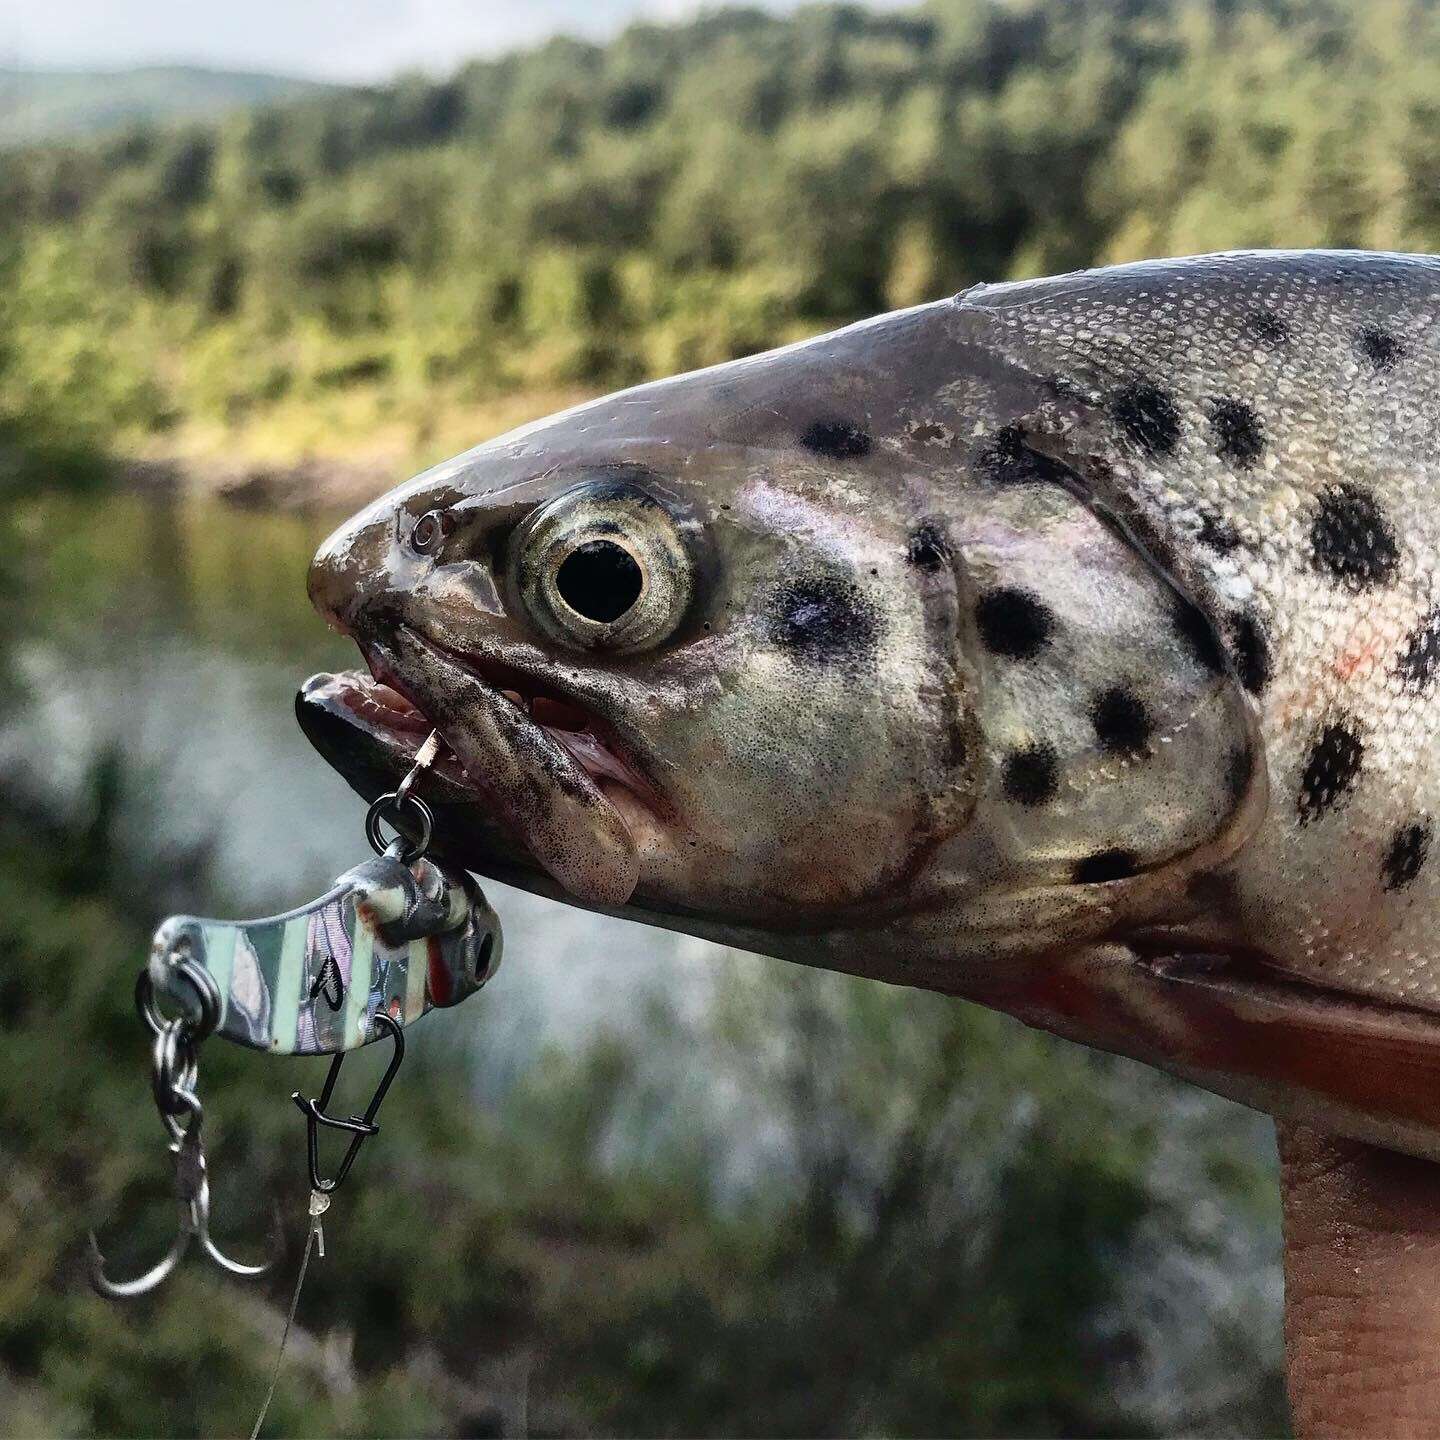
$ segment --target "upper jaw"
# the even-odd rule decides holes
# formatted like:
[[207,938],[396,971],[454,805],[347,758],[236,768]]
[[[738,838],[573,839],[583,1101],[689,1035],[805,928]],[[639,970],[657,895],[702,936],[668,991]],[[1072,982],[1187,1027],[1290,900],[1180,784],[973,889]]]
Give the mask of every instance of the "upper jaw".
[[[498,692],[559,744],[592,780],[621,784],[658,816],[667,817],[669,806],[646,772],[631,742],[601,713],[594,696],[555,676],[552,668],[526,664],[523,660],[503,657],[494,647],[472,653],[437,637],[406,626],[416,640],[474,680]],[[405,674],[395,671],[393,658],[380,646],[364,651],[375,680],[390,685],[409,706],[415,707],[407,692]]]

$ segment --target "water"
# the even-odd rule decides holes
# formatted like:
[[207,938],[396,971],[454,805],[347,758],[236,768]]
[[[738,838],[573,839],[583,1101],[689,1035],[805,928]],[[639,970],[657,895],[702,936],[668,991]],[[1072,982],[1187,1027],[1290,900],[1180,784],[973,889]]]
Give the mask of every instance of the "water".
[[[60,800],[72,792],[99,751],[114,746],[139,792],[129,828],[134,843],[172,847],[213,839],[217,889],[238,914],[261,914],[301,902],[369,853],[363,835],[364,802],[310,748],[293,717],[293,695],[306,674],[358,664],[353,644],[329,633],[305,597],[305,573],[311,554],[338,516],[257,513],[210,502],[166,503],[126,494],[101,500],[43,501],[27,514],[24,527],[34,565],[29,597],[33,633],[18,655],[27,695],[0,737],[0,765],[21,764]],[[656,987],[693,994],[723,952],[700,941],[584,913],[494,883],[486,886],[507,930],[506,966],[478,1005],[503,1012],[486,1025],[488,1068],[510,1070],[549,1045],[569,1045],[601,1026],[627,1027]],[[440,1031],[466,1022],[459,1012],[426,1022]]]

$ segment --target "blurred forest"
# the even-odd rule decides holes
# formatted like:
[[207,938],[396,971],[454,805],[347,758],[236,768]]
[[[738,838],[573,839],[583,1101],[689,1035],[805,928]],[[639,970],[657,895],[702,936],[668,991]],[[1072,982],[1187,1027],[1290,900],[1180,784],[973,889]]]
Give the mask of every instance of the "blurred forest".
[[[819,5],[783,19],[744,9],[633,29],[604,47],[565,41],[430,80],[328,94],[203,124],[148,128],[0,154],[0,571],[8,654],[26,638],[36,491],[104,487],[119,457],[168,457],[186,465],[382,459],[396,474],[572,397],[759,349],[974,282],[1139,256],[1248,245],[1348,245],[1430,250],[1440,241],[1440,5],[1426,0],[945,0],[905,13]],[[1251,1434],[1280,1432],[1274,1196],[1264,1130],[1184,1089],[937,998],[730,956],[717,959],[712,1003],[684,1010],[657,998],[641,1043],[604,1031],[469,1104],[463,1047],[426,1036],[385,1108],[385,1134],[332,1211],[332,1257],[314,1266],[268,1434]],[[0,776],[0,1031],[9,1081],[0,1091],[0,1432],[19,1434],[243,1433],[263,1392],[297,1255],[303,1191],[288,1091],[316,1074],[212,1045],[205,1055],[221,1243],[238,1252],[263,1235],[271,1193],[291,1218],[287,1262],[261,1287],[227,1284],[192,1267],[157,1299],[121,1312],[88,1295],[75,1264],[88,1225],[119,1214],[105,1241],[122,1262],[157,1253],[172,1219],[128,987],[155,918],[167,908],[226,909],[204,848],[125,844],[117,817],[143,799],[144,781],[102,753],[68,809],[42,800],[25,773]],[[676,1082],[703,1074],[709,1105]]]

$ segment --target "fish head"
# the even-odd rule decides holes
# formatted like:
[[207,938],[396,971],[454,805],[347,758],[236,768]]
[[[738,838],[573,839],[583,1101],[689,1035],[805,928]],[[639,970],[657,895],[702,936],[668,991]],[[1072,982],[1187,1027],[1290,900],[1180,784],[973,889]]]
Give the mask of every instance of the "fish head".
[[914,893],[929,853],[964,825],[978,789],[973,671],[956,637],[955,592],[944,534],[913,521],[917,473],[902,452],[874,442],[871,425],[886,424],[884,378],[865,363],[865,348],[852,336],[829,340],[820,387],[811,346],[627,391],[483,445],[384,497],[327,539],[311,568],[310,591],[321,612],[357,642],[382,690],[355,676],[317,677],[300,697],[300,718],[323,752],[367,795],[393,787],[432,722],[453,754],[421,792],[436,806],[438,842],[461,864],[602,908],[625,905],[751,931],[796,931],[856,923]]
[[466,867],[577,902],[781,955],[982,996],[1010,984],[1013,964],[1101,934],[1176,886],[1178,874],[1239,836],[1255,780],[1244,701],[1203,627],[1152,564],[1060,485],[995,485],[997,464],[1060,465],[1010,453],[1002,421],[1050,392],[956,330],[951,306],[925,306],[772,353],[610,396],[481,446],[389,494],[334,533],[316,556],[309,584],[319,610],[358,642],[377,686],[358,676],[316,677],[300,695],[300,719],[319,748],[367,796],[394,788],[432,724],[452,752],[420,791],[435,806],[440,850]]

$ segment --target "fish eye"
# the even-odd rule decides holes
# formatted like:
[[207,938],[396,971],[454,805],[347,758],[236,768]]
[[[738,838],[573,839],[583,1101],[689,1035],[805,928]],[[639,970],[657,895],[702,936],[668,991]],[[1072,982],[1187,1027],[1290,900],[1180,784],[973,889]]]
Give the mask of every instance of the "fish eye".
[[611,481],[583,483],[552,499],[522,521],[511,540],[510,582],[522,607],[549,637],[581,649],[637,650],[658,644],[674,631],[690,601],[692,564],[677,524],[663,504],[637,485]]
[[637,561],[621,544],[609,539],[596,539],[581,544],[562,561],[555,574],[555,587],[563,601],[580,616],[597,623],[610,624],[622,617],[640,599],[644,586],[644,575]]

